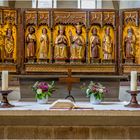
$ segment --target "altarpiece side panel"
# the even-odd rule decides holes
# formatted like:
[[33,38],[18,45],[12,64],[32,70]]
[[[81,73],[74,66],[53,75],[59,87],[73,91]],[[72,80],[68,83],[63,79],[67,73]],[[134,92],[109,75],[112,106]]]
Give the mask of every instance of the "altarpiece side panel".
[[14,9],[5,8],[1,8],[0,11],[0,70],[8,70],[10,72],[18,72],[17,65],[18,65],[17,56],[17,49],[18,51],[17,44],[17,33],[18,35],[17,29],[19,28],[18,23],[18,10]]
[[123,20],[122,23],[122,27],[120,33],[121,33],[123,37],[119,40],[121,40],[120,44],[121,48],[121,55],[122,73],[130,73],[130,71],[135,70],[139,72],[140,72],[140,45],[140,36],[139,31],[140,33],[139,20],[139,9],[132,10],[122,11],[121,16]]

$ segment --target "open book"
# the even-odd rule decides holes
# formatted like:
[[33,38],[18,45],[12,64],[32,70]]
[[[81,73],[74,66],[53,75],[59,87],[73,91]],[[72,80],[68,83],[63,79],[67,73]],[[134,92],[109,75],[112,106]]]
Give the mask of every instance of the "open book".
[[91,107],[83,106],[85,105],[81,106],[82,105],[78,106],[73,102],[71,100],[65,99],[59,99],[57,100],[51,104],[50,109],[93,109],[93,107],[89,106]]

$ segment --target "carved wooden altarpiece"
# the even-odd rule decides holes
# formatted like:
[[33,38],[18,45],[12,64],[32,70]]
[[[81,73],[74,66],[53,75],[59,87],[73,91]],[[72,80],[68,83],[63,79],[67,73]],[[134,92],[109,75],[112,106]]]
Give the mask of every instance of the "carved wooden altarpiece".
[[67,70],[70,69],[75,73],[106,74],[128,74],[131,70],[135,70],[140,72],[140,48],[139,46],[140,42],[139,38],[140,32],[139,23],[140,9],[114,10],[108,10],[100,9],[102,10],[74,9],[14,9],[2,7],[0,9],[0,70],[8,70],[8,71],[20,74],[25,74],[32,73],[30,74],[43,73],[67,73]]

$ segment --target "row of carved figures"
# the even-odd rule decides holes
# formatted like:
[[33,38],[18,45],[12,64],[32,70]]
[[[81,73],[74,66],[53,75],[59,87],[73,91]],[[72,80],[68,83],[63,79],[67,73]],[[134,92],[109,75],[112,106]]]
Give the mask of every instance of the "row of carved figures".
[[[72,45],[68,46],[68,39],[66,35],[65,34],[65,26],[63,25],[59,25],[58,35],[57,36],[54,41],[53,54],[53,56],[54,60],[59,61],[71,60],[75,61],[76,60],[81,61],[85,59],[86,54],[86,50],[85,39],[82,34],[82,26],[80,25],[75,26],[76,30],[76,34],[74,36],[70,30],[69,32],[69,36],[71,44]],[[93,27],[91,33],[92,31],[92,34],[89,39],[89,44],[88,55],[91,61],[92,60],[96,60],[101,59],[101,54],[100,56],[101,50],[103,55],[103,60],[114,60],[113,56],[114,50],[113,45],[114,47],[114,42],[111,35],[110,34],[110,28],[109,26],[105,28],[105,33],[102,42],[101,42],[100,36],[98,35],[98,31],[96,27]],[[26,52],[26,57],[28,60],[35,59],[37,55],[35,54],[38,54],[38,59],[50,59],[48,58],[49,52],[49,44],[50,44],[48,35],[47,34],[47,29],[45,28],[42,29],[42,33],[40,37],[39,38],[40,42],[40,46],[38,48],[36,42],[38,37],[35,33],[35,29],[32,25],[28,30],[29,33],[27,34],[26,39]],[[0,56],[1,60],[8,59],[13,59],[13,55],[15,47],[14,39],[11,28],[7,28],[6,33],[3,37],[1,30],[0,33]],[[129,28],[128,27],[126,36],[124,38],[124,45],[123,49],[124,54],[123,58],[128,59],[135,59],[136,49],[136,37],[134,33],[133,28]],[[101,48],[101,43],[102,43],[102,47]]]
[[[85,59],[86,49],[86,43],[85,39],[82,34],[82,25],[79,25],[79,24],[75,26],[76,32],[75,36],[74,34],[73,36],[71,29],[69,32],[70,44],[71,44],[69,47],[68,42],[68,38],[65,34],[65,26],[63,25],[59,25],[58,34],[54,41],[54,47],[53,56],[54,60],[59,61],[64,61],[70,59],[68,60],[76,61],[80,61],[80,62]],[[101,59],[100,53],[101,51],[99,50],[102,50],[103,54],[103,59],[106,60],[113,60],[113,50],[114,52],[113,45],[114,45],[113,40],[110,34],[110,28],[109,26],[105,28],[105,33],[102,43],[98,33],[98,31],[96,27],[93,27],[92,32],[91,30],[92,34],[90,37],[89,46],[88,54],[91,60],[92,59]],[[33,59],[37,56],[35,55],[38,54],[38,58],[41,59],[46,59],[49,57],[47,56],[49,53],[49,39],[47,33],[47,29],[45,28],[42,29],[42,33],[40,37],[40,45],[41,46],[37,47],[36,46],[37,37],[35,33],[35,28],[32,26],[29,27],[28,32],[29,32],[26,37],[27,53],[26,55],[28,60]],[[103,44],[102,49],[101,47],[101,43]],[[38,48],[40,49],[35,49]]]

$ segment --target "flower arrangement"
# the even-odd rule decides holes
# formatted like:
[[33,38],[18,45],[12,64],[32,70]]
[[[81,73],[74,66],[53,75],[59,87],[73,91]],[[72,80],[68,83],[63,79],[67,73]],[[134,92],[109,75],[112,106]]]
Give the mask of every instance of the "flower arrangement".
[[54,91],[55,91],[54,81],[50,82],[52,83],[50,84],[47,82],[41,82],[37,81],[33,86],[32,89],[36,94],[36,98],[39,99],[43,99],[47,97],[45,96],[51,96],[53,92]]
[[101,84],[99,83],[94,83],[92,80],[86,89],[87,98],[88,97],[89,97],[93,94],[96,100],[102,100],[104,97],[104,93],[108,92],[107,91],[105,87]]

